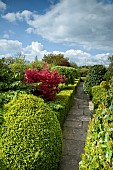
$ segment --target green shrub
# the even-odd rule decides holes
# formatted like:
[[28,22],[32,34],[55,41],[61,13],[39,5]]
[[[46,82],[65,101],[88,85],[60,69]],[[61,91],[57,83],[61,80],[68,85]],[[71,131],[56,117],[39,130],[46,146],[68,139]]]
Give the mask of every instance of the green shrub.
[[86,77],[88,75],[89,69],[90,68],[83,67],[81,68],[80,69],[80,73],[81,77]]
[[18,90],[14,91],[12,90],[11,90],[4,92],[0,92],[0,107],[1,107],[5,104],[12,100],[12,99],[17,97],[19,94],[23,94],[28,93],[26,91],[22,91]]
[[57,94],[56,99],[53,103],[53,101],[49,101],[48,104],[54,112],[57,117],[59,122],[61,126],[61,128],[63,124],[69,111],[71,107],[74,95],[75,89],[74,91],[71,87],[70,89],[65,89],[61,91],[59,91],[61,92]]
[[107,81],[102,81],[100,84],[100,86],[106,89],[109,89],[109,85]]
[[60,73],[61,75],[66,77],[67,78],[69,79],[66,81],[66,85],[70,84],[74,84],[75,78],[78,78],[79,77],[79,73],[78,70],[72,67],[60,66],[55,66],[51,68],[53,69],[57,69]]
[[4,117],[5,120],[1,129],[1,145],[2,143],[1,152],[1,160],[2,164],[1,166],[4,164],[7,170],[52,170],[56,170],[61,156],[62,148],[62,134],[59,122],[58,122],[57,118],[47,104],[45,104],[43,100],[34,96],[30,94],[29,95],[25,94],[21,94],[15,99],[14,99],[5,106],[5,110]]
[[104,75],[106,72],[106,68],[102,65],[97,65],[93,66],[92,68],[90,68],[88,76],[87,76],[85,81],[84,84],[84,91],[88,94],[90,95],[91,91],[91,88],[96,85],[99,85],[104,79]]
[[14,78],[13,73],[10,68],[9,69],[7,62],[6,64],[6,60],[7,59],[3,58],[1,59],[0,60],[0,90],[6,90],[10,87],[9,86],[13,81],[13,76]]
[[93,118],[90,123],[87,137],[84,152],[84,154],[82,154],[82,160],[80,163],[79,170],[112,170],[113,168],[113,104],[112,107],[107,108],[103,105],[100,105]]
[[3,116],[4,104],[8,103],[10,101],[15,98],[20,94],[25,94],[28,92],[26,91],[22,91],[18,90],[14,91],[12,90],[11,90],[4,92],[0,92],[0,127],[2,125],[4,118],[3,120]]
[[51,108],[54,112],[58,119],[61,126],[62,127],[68,113],[72,105],[73,100],[74,96],[75,93],[78,85],[80,81],[80,79],[77,79],[76,78],[75,83],[74,85],[70,85],[66,86],[63,85],[60,92],[57,94],[56,99],[55,101],[50,101],[47,103]]
[[[84,152],[84,154],[82,154],[82,160],[80,163],[79,170],[112,170],[113,168],[113,79],[111,79],[111,81],[109,83],[109,88],[107,91],[105,88],[101,87],[103,84],[102,82],[101,86],[96,86],[92,88],[93,96],[94,97],[96,102],[97,102],[99,98],[99,104],[95,114],[90,122],[87,136],[86,141]],[[100,98],[102,97],[101,101],[100,102]],[[104,91],[105,89],[105,93]]]
[[94,104],[95,108],[97,108],[99,104],[103,102],[105,99],[106,101],[105,97],[107,93],[107,90],[103,87],[99,85],[97,86],[93,86],[92,89],[91,93],[93,97],[92,96],[92,101]]
[[[92,87],[92,92],[91,90],[92,94],[91,92],[92,96],[92,100],[94,104],[95,108],[97,108],[99,104],[103,103],[107,108],[109,107],[113,98],[113,79],[110,79],[112,80],[108,83],[109,82],[105,83],[103,80],[102,83],[99,84],[101,85],[95,86]],[[104,88],[105,87],[107,88]]]

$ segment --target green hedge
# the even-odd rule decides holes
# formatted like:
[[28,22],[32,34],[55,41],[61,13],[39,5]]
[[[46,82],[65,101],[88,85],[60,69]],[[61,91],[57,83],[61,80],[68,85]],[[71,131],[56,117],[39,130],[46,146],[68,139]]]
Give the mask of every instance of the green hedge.
[[108,108],[107,109],[104,105],[100,105],[100,106],[96,112],[96,113],[90,123],[87,137],[85,146],[84,153],[82,156],[82,160],[80,163],[79,170],[112,170],[113,168],[113,102],[112,105]]
[[57,170],[58,164],[59,163],[62,151],[62,134],[59,122],[58,122],[57,118],[53,112],[47,104],[45,104],[43,100],[32,95],[25,94],[21,94],[15,99],[14,99],[5,106],[5,110],[4,117],[5,120],[1,128],[0,140],[1,146],[0,165],[2,170],[6,169],[9,170],[45,170]]
[[73,85],[63,86],[61,87],[61,91],[57,94],[56,99],[55,101],[49,101],[48,104],[52,109],[57,117],[61,126],[61,128],[63,124],[70,109],[71,108],[74,97],[74,95],[77,89],[77,87],[80,81],[80,79],[75,79],[75,84]]
[[94,103],[94,107],[97,108],[99,104],[101,104],[105,99],[106,101],[105,97],[107,93],[107,90],[103,87],[99,85],[97,86],[93,86],[91,91],[92,97],[92,102]]
[[109,85],[109,89],[105,91],[105,87],[104,89],[106,83],[101,83],[100,86],[97,86],[93,87],[92,92],[93,90],[93,99],[96,103],[98,107],[96,110],[96,112],[93,116],[92,120],[90,122],[84,150],[84,154],[82,154],[82,160],[80,163],[79,170],[112,170],[113,168],[113,79],[111,79],[111,80],[107,86],[107,89]]
[[74,84],[75,80],[76,77],[77,79],[80,75],[79,76],[79,71],[76,69],[72,67],[60,66],[55,66],[51,68],[53,69],[57,69],[59,71],[61,75],[65,76],[65,77],[69,79],[66,81],[66,85],[70,84]]

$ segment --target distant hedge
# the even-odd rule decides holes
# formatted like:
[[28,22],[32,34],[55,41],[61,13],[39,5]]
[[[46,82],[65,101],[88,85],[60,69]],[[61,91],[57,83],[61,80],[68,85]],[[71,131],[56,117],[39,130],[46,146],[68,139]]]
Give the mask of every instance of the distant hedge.
[[45,104],[43,100],[34,96],[30,94],[21,94],[15,99],[14,99],[5,106],[4,120],[1,130],[0,138],[1,146],[1,153],[0,165],[2,170],[4,169],[11,170],[47,170],[57,170],[58,164],[59,163],[62,151],[62,134],[59,122],[58,122],[57,118],[50,108],[47,104]]
[[55,66],[51,68],[53,69],[51,70],[57,69],[60,73],[61,75],[66,77],[68,80],[66,81],[66,85],[70,84],[74,84],[75,78],[78,78],[80,75],[78,69],[73,68],[73,67],[59,66]]
[[91,92],[91,88],[96,85],[98,85],[104,80],[104,76],[106,72],[106,68],[102,65],[95,65],[89,69],[89,74],[88,74],[84,83],[84,89],[85,93],[89,94],[90,96]]

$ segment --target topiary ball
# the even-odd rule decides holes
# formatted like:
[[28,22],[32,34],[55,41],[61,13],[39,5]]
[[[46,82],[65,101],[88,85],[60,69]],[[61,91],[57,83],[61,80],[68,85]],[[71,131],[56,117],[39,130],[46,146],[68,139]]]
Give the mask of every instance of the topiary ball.
[[58,122],[57,118],[48,105],[44,103],[42,99],[37,97],[30,94],[22,94],[17,97],[19,98],[14,99],[5,106],[6,110],[4,114],[4,118],[5,120],[1,129],[1,141],[2,147],[1,151],[2,159],[2,164],[5,165],[6,169],[11,170],[56,170],[58,167],[58,163],[59,163],[62,151],[62,133],[59,122]]

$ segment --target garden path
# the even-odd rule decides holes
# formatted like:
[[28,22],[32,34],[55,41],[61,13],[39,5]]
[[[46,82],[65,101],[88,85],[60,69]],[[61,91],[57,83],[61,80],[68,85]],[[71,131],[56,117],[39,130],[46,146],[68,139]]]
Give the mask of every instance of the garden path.
[[77,91],[74,98],[73,104],[69,113],[63,126],[63,142],[64,140],[63,148],[63,152],[60,164],[58,170],[78,170],[80,159],[81,161],[81,157],[80,157],[83,152],[84,145],[85,143],[88,126],[89,122],[91,118],[91,114],[92,114],[94,109],[93,104],[89,98],[89,96],[83,92],[83,82],[80,82],[79,87],[78,85]]

